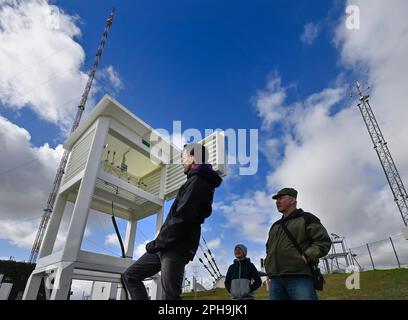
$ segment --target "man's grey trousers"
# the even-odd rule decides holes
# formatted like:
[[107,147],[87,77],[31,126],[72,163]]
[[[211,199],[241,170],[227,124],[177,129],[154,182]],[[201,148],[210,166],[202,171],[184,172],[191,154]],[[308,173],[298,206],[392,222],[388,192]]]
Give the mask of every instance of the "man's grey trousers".
[[125,285],[130,294],[132,300],[147,300],[148,297],[146,289],[142,281],[152,276],[161,271],[162,299],[165,300],[176,300],[181,299],[182,287],[185,266],[188,262],[176,252],[167,251],[152,254],[147,252],[143,255],[132,265],[128,268],[122,276]]

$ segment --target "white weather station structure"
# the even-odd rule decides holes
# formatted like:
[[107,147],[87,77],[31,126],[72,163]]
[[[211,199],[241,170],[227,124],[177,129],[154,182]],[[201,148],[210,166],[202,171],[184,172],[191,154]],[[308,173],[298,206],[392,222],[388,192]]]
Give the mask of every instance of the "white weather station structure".
[[[53,213],[50,218],[38,256],[37,264],[27,283],[23,299],[36,299],[41,282],[44,278],[46,296],[50,299],[68,299],[72,279],[114,283],[120,283],[122,273],[134,262],[132,258],[138,221],[149,216],[156,214],[156,232],[160,231],[163,221],[163,209],[165,201],[174,198],[179,188],[186,180],[181,161],[181,150],[171,143],[161,138],[155,130],[121,105],[107,94],[65,142],[63,147],[70,152],[63,179],[57,195]],[[81,246],[84,235],[89,213],[92,208],[100,214],[107,214],[127,220],[127,226],[123,249],[123,257],[117,257],[81,250]],[[209,150],[209,162],[222,177],[226,175],[225,134],[221,131],[216,131],[200,142]],[[68,213],[66,209],[67,202],[74,203],[67,234],[61,250],[54,252],[54,246],[59,234],[63,215]],[[153,284],[150,293],[152,299],[160,299],[160,274],[152,276]],[[116,299],[125,299],[124,288],[119,288]]]
[[[36,299],[42,282],[44,281],[46,299],[64,300],[70,297],[72,279],[93,281],[97,283],[120,284],[116,294],[116,299],[126,299],[126,292],[121,286],[121,275],[133,262],[133,255],[138,221],[156,214],[156,235],[163,223],[163,209],[165,201],[172,199],[186,179],[180,159],[181,150],[158,134],[154,129],[129,111],[108,95],[104,96],[81,124],[80,122],[113,20],[115,7],[106,21],[104,30],[77,112],[71,131],[71,135],[64,143],[64,152],[42,218],[28,262],[37,263],[27,282],[23,296],[24,301]],[[122,258],[81,250],[89,214],[91,208],[98,213],[111,215],[122,251]],[[217,131],[200,141],[209,151],[209,162],[222,177],[226,175],[225,135],[223,131]],[[58,237],[65,238],[60,226],[64,216],[68,216],[67,203],[73,204],[68,230],[62,248],[58,251],[55,244]],[[161,299],[160,274],[152,276],[153,286],[148,290],[152,299]],[[116,223],[115,216],[127,221],[126,235],[123,243]],[[92,288],[101,288],[96,285]]]

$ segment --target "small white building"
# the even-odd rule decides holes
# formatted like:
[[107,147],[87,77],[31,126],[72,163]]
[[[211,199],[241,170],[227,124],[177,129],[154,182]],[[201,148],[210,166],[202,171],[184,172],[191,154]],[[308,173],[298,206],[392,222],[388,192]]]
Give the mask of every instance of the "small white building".
[[[134,262],[132,258],[138,221],[152,215],[156,215],[156,231],[158,232],[163,222],[163,207],[165,201],[174,198],[179,188],[186,180],[180,160],[180,149],[165,140],[151,127],[109,96],[104,96],[69,138],[65,141],[64,146],[70,153],[53,211],[45,233],[36,266],[27,283],[23,299],[36,299],[41,281],[45,279],[46,294],[49,299],[65,300],[68,296],[72,279],[94,281],[119,284],[121,274]],[[126,259],[83,250],[81,246],[90,209],[94,209],[101,214],[114,215],[128,221],[124,243]],[[209,151],[209,161],[222,177],[226,174],[225,137],[223,132],[217,131],[201,141]],[[68,201],[74,204],[66,238],[62,250],[54,251],[54,244],[60,232],[61,221]],[[160,299],[160,275],[152,276],[153,284],[150,289],[152,299]],[[124,299],[123,289],[118,288],[117,299]],[[178,159],[176,164],[170,159]]]
[[223,276],[216,280],[216,281],[213,287],[214,289],[216,288],[220,288],[225,289],[225,281],[226,277],[224,276]]
[[99,282],[95,281],[92,285],[90,300],[115,300],[117,295],[118,286],[116,283],[106,282]]
[[0,274],[0,300],[8,300],[10,293],[12,289],[13,285],[12,283],[6,282],[3,283],[4,274]]
[[207,291],[207,290],[202,284],[198,282],[196,277],[193,276],[192,281],[192,292],[200,292]]

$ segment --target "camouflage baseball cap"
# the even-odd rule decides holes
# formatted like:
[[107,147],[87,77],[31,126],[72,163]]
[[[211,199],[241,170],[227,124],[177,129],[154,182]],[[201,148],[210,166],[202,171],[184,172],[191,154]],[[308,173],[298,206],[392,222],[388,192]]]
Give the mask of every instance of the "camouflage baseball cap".
[[280,190],[276,195],[272,196],[272,199],[277,199],[277,197],[285,195],[293,196],[291,197],[297,198],[298,191],[293,188],[284,188]]

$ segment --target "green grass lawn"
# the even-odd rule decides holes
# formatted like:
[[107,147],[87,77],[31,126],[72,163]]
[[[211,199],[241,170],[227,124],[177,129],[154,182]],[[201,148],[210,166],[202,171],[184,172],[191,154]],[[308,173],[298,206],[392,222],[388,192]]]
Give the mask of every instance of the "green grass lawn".
[[[379,270],[360,272],[360,290],[350,290],[346,288],[345,282],[349,274],[339,274],[325,275],[326,284],[323,291],[318,292],[319,299],[324,300],[361,300],[378,299],[382,300],[389,299],[404,299],[408,300],[408,269],[393,269],[389,270]],[[196,297],[199,300],[230,300],[229,295],[225,289],[217,289],[198,293],[197,292]],[[265,300],[269,296],[264,285],[256,293],[256,298],[260,300]],[[183,299],[188,300],[195,299],[194,293],[188,293],[183,295]]]

